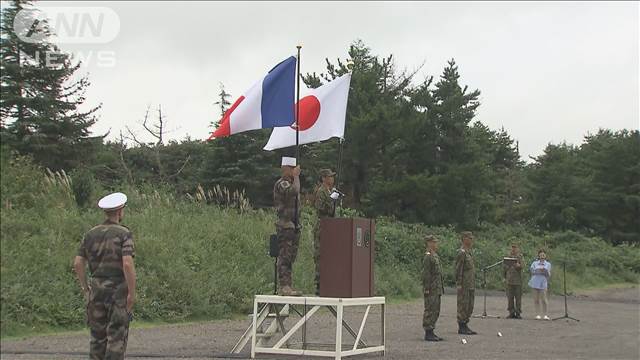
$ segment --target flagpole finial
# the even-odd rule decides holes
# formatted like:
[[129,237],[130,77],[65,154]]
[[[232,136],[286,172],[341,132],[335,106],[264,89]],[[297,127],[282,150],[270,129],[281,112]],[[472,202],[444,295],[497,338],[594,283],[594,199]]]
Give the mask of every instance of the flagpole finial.
[[296,47],[297,49],[301,49],[302,48],[302,44],[298,44]]

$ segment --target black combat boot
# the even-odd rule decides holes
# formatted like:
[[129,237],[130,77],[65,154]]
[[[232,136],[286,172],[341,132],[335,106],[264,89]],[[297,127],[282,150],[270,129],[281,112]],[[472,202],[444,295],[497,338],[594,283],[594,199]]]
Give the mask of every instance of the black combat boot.
[[459,327],[458,334],[470,335],[474,335],[477,334],[477,333],[469,328],[466,323],[460,322],[459,323]]
[[435,333],[434,331],[433,334],[438,340],[439,341],[444,341],[444,339],[440,337],[436,334]]
[[434,333],[433,330],[425,330],[425,334],[424,339],[426,341],[431,341],[435,342],[440,341],[440,337],[439,339]]
[[468,335],[474,335],[478,333],[470,329],[466,323],[464,325]]

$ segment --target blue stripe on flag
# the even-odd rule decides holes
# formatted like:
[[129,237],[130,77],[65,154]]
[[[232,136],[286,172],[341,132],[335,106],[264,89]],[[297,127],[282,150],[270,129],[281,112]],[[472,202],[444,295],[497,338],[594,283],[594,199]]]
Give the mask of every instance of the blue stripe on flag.
[[274,67],[263,80],[262,87],[261,112],[262,118],[262,128],[268,128],[290,126],[295,122],[294,111],[295,77],[296,69],[296,58],[291,56]]

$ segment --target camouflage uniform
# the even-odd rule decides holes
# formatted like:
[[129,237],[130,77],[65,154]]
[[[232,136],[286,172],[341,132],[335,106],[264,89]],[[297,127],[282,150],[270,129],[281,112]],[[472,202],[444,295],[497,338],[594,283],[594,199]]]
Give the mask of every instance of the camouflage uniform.
[[458,322],[464,324],[468,323],[473,311],[474,305],[475,279],[475,270],[473,257],[470,251],[461,248],[457,251],[455,267],[456,288],[462,288],[462,292],[458,291],[457,298],[457,316]]
[[128,290],[123,271],[122,256],[135,256],[134,244],[131,231],[124,226],[108,221],[93,228],[84,236],[77,255],[87,260],[91,275],[89,300],[87,306],[87,323],[91,330],[90,353],[90,359],[124,359],[127,344],[129,324],[129,315],[126,309]]
[[517,263],[504,263],[504,273],[506,280],[506,293],[508,300],[508,310],[509,314],[519,316],[521,312],[522,284],[522,265],[524,262],[522,254],[519,253],[515,256],[509,253],[508,257],[517,257]]
[[426,331],[434,329],[440,313],[441,301],[441,296],[444,291],[443,285],[442,268],[439,257],[435,252],[427,251],[424,258],[423,281],[424,299],[423,327]]
[[333,199],[330,198],[331,191],[321,184],[316,190],[314,198],[314,205],[318,218],[314,226],[313,232],[314,238],[314,257],[313,255],[315,266],[315,278],[316,290],[319,291],[320,277],[320,223],[322,218],[333,217],[335,208]]
[[[299,188],[295,186],[293,177],[282,177],[274,184],[274,204],[276,208],[278,217],[276,226],[279,248],[279,253],[277,262],[278,266],[279,287],[292,286],[292,266],[295,261],[297,254],[300,236],[300,225],[294,223],[299,217],[300,213],[299,192]],[[298,213],[296,217],[296,201],[297,205]]]

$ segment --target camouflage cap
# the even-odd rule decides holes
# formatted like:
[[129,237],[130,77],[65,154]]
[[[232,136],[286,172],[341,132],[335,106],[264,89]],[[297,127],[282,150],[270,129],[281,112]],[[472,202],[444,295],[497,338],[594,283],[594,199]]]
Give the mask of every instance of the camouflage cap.
[[473,235],[471,231],[465,231],[461,232],[461,238],[473,237]]
[[438,242],[439,240],[436,236],[432,235],[426,235],[424,239],[425,239],[425,242]]
[[336,173],[329,169],[322,169],[319,171],[319,175],[322,177],[335,176],[336,174]]

